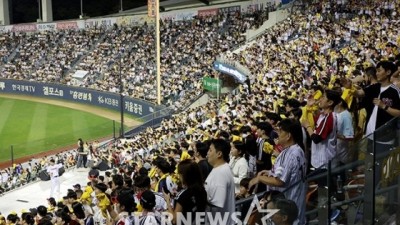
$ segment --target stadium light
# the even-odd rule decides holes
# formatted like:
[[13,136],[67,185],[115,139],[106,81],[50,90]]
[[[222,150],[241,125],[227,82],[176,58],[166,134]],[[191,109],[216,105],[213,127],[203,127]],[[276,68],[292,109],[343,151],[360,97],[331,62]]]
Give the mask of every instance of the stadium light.
[[83,0],[80,0],[80,19],[83,19]]

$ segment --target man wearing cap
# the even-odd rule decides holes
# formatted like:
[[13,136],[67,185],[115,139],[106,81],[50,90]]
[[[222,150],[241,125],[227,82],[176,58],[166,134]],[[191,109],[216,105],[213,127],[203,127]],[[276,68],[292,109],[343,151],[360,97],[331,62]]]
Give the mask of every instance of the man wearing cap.
[[161,214],[153,209],[156,205],[156,198],[154,192],[150,191],[151,190],[146,190],[141,194],[140,203],[143,208],[143,211],[141,216],[140,217],[139,224],[151,224],[156,225],[161,224]]
[[54,191],[56,191],[59,195],[60,191],[60,187],[59,174],[59,169],[62,168],[62,164],[55,164],[55,160],[53,158],[51,159],[50,160],[50,164],[47,168],[47,170],[46,170],[50,177],[51,181],[51,188],[50,197],[55,197],[54,195]]
[[73,185],[73,187],[75,192],[79,190],[81,190],[81,185],[80,184],[77,184]]
[[[151,190],[151,182],[150,177],[142,175],[138,175],[134,180],[135,188],[136,189],[135,198],[136,202],[140,202],[140,200],[141,196],[144,191]],[[154,192],[156,204],[154,208],[155,211],[162,212],[166,211],[168,209],[166,201],[163,195],[164,194],[162,194],[158,192]],[[142,205],[138,205],[138,212],[141,212],[143,209]]]

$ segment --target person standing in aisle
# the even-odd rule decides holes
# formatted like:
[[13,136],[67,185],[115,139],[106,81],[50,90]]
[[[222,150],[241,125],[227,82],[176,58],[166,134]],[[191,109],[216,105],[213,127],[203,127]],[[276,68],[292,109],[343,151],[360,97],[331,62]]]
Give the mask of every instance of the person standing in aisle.
[[51,181],[51,186],[50,197],[56,197],[54,192],[56,191],[58,195],[59,193],[60,195],[60,186],[59,173],[59,169],[63,167],[63,165],[61,164],[55,164],[55,160],[53,158],[51,159],[50,160],[50,164],[47,168],[47,173],[49,174]]

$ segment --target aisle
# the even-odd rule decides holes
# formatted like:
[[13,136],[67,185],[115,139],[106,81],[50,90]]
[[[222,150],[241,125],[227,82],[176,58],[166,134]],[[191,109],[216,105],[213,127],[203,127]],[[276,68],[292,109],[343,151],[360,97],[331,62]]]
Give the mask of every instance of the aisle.
[[[12,212],[17,212],[19,216],[22,210],[28,210],[35,207],[42,205],[47,206],[47,200],[50,196],[51,181],[37,181],[37,182],[30,184],[12,191],[0,196],[0,213],[6,216]],[[73,189],[73,185],[79,183],[82,187],[87,185],[88,180],[87,178],[89,169],[83,168],[79,168],[64,173],[60,178],[60,186],[61,194],[57,200],[61,199],[62,197],[66,195],[68,189]]]

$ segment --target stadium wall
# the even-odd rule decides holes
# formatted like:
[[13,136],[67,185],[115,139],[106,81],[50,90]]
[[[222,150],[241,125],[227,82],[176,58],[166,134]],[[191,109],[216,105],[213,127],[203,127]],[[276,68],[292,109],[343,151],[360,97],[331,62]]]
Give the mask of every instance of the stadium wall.
[[[64,85],[44,83],[23,81],[14,80],[0,79],[0,94],[9,94],[33,96],[37,97],[70,101],[83,104],[87,104],[113,110],[120,111],[121,107],[120,95],[115,93],[109,93],[83,88]],[[138,99],[127,97],[123,97],[123,105],[124,113],[137,117],[144,117],[149,115],[164,108],[164,106],[158,106],[150,102]]]
[[[124,26],[128,25],[133,26],[139,26],[145,23],[151,23],[155,19],[148,17],[147,13],[142,15],[135,15],[121,16],[98,18],[79,20],[74,20],[45,23],[31,23],[0,26],[0,32],[32,32],[49,30],[84,29],[103,26],[104,27],[112,27],[115,23],[119,26]],[[169,19],[177,21],[191,19],[195,16],[203,16],[216,15],[222,13],[236,12],[238,9],[242,12],[248,12],[264,8],[269,3],[276,4],[276,0],[252,0],[248,1],[244,1],[231,3],[220,5],[209,6],[171,11],[161,13],[160,17],[162,20]]]
[[258,37],[263,34],[268,29],[272,27],[276,24],[288,18],[290,14],[288,10],[284,9],[283,10],[279,10],[272,12],[269,13],[269,19],[266,21],[264,23],[261,27],[255,30],[248,30],[246,34],[246,41],[249,42],[256,39]]

